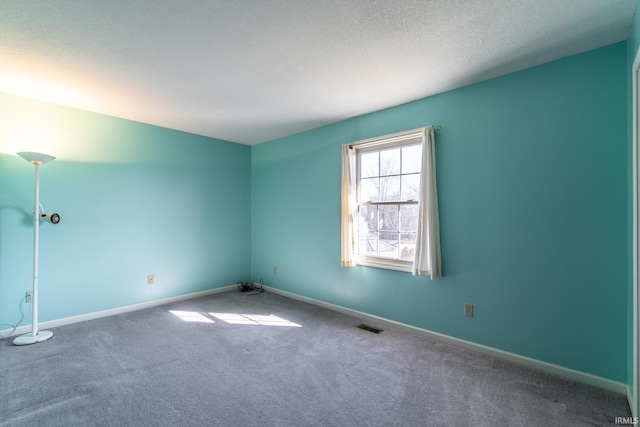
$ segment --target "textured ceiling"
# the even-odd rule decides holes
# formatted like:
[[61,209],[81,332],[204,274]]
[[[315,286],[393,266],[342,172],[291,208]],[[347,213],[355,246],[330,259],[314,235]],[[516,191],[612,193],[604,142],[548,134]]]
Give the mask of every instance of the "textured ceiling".
[[134,0],[88,0],[44,1],[4,0],[0,2],[0,91],[245,144],[256,144],[376,110],[407,102],[627,39],[637,0]]

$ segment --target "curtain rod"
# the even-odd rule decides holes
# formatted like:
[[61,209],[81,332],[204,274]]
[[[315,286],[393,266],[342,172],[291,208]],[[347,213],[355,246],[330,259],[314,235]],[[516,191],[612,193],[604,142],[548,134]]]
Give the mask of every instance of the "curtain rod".
[[[368,145],[372,143],[376,143],[378,141],[374,141],[378,138],[374,138],[373,137],[372,142],[365,142],[369,140],[365,140],[358,144],[349,144],[348,147],[350,149],[354,147],[354,145],[364,146]],[[440,125],[436,125],[436,126],[431,125],[431,126],[435,132],[437,132],[441,131],[442,127]],[[405,132],[408,134],[412,133],[409,131],[410,132]],[[399,133],[403,135],[404,132]],[[424,128],[428,127],[430,126],[424,126],[426,127]]]

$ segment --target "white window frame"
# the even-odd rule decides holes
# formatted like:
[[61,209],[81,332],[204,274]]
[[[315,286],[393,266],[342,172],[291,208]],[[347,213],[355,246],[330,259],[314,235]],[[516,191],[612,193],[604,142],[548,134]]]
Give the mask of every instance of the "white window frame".
[[[355,249],[354,260],[356,265],[367,266],[407,272],[412,272],[413,265],[413,261],[369,255],[360,254],[359,249],[359,215],[357,214],[360,206],[383,205],[387,204],[398,205],[419,204],[419,200],[386,202],[379,202],[361,201],[360,196],[360,179],[361,175],[360,154],[375,151],[381,151],[401,147],[419,145],[424,145],[425,128],[411,130],[383,136],[360,141],[350,144],[355,151],[355,160],[356,202],[354,219],[355,233],[354,243]],[[421,169],[420,174],[425,172]]]

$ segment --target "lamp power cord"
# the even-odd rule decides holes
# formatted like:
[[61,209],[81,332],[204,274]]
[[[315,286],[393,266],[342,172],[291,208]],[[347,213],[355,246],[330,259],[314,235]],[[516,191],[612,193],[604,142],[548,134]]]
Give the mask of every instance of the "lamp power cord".
[[0,325],[7,326],[13,328],[10,333],[6,336],[4,336],[0,335],[0,341],[8,340],[9,336],[10,338],[16,330],[17,329],[24,319],[23,303],[26,301],[26,296],[22,298],[21,299],[19,305],[21,316],[19,320],[16,324],[0,323]]
[[257,291],[247,295],[250,296],[256,295],[264,292],[263,284],[263,280],[260,279],[259,283],[251,281],[245,282],[237,282],[238,292],[246,292]]

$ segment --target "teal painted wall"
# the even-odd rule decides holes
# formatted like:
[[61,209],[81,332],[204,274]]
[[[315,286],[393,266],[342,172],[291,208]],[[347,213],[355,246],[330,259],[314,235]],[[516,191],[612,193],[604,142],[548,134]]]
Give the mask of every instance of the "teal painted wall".
[[[636,10],[627,43],[627,115],[628,121],[627,150],[628,160],[627,164],[628,176],[628,270],[627,333],[628,331],[627,340],[628,347],[627,356],[627,383],[632,394],[633,383],[633,220],[633,175],[632,156],[633,120],[632,69],[636,54],[640,45],[640,17]],[[640,4],[640,0],[635,5],[637,10]]]
[[[627,169],[627,43],[620,43],[471,86],[252,147],[252,277],[280,289],[621,382],[627,382],[628,214]],[[436,141],[444,278],[436,281],[399,272],[366,267],[340,268],[340,144],[432,124],[442,125]],[[463,303],[475,304],[475,317],[463,317]]]
[[[41,226],[40,266],[40,321],[46,321],[225,286],[250,277],[250,242],[250,147],[7,95],[0,95],[0,324],[14,324],[20,318],[20,302],[32,283],[32,220],[34,167],[14,154],[18,150],[47,152],[59,158],[41,167],[41,201],[47,211],[61,213],[62,221],[56,226],[46,223]],[[19,139],[25,125],[36,129],[46,141],[35,141],[30,145]],[[24,305],[25,324],[31,324],[30,305]],[[155,274],[155,285],[147,285],[147,274]]]

